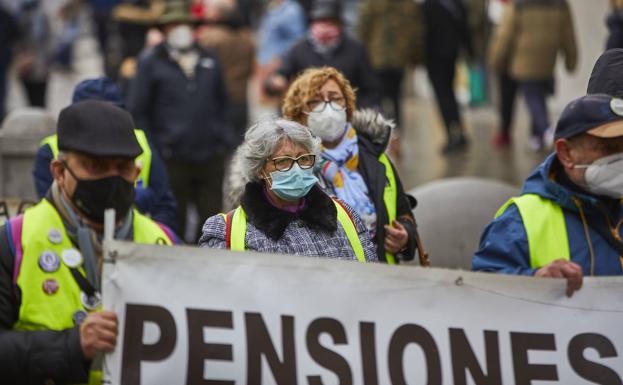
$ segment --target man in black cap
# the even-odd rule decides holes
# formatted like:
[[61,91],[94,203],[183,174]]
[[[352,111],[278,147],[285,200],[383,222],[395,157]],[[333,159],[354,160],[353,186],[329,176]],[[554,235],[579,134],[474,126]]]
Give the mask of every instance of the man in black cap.
[[380,99],[379,87],[374,70],[373,71],[367,50],[363,44],[349,36],[344,29],[341,0],[314,0],[310,15],[311,22],[307,36],[293,46],[283,59],[282,63],[276,74],[270,77],[265,84],[266,89],[269,93],[278,94],[285,92],[290,82],[307,68],[328,66],[336,68],[346,77],[357,91],[357,101],[358,107],[379,107]]
[[567,278],[567,296],[581,287],[583,276],[623,275],[623,230],[620,225],[623,221],[623,210],[620,202],[623,197],[623,100],[603,94],[583,96],[568,104],[558,122],[555,134],[555,153],[550,156],[532,174],[525,183],[522,195],[508,201],[498,212],[495,219],[485,230],[481,239],[480,248],[473,257],[473,270],[542,277]]
[[115,314],[102,309],[100,291],[104,210],[112,207],[116,213],[115,238],[147,244],[173,244],[174,236],[167,228],[142,215],[132,207],[135,181],[140,172],[134,160],[142,151],[133,131],[134,125],[129,113],[109,103],[100,101],[84,101],[72,105],[61,111],[58,122],[58,137],[59,155],[51,164],[54,181],[46,197],[22,215],[12,219],[0,229],[0,376],[3,384],[49,383],[99,383],[102,374],[93,362],[97,354],[114,350],[117,336],[117,319]]

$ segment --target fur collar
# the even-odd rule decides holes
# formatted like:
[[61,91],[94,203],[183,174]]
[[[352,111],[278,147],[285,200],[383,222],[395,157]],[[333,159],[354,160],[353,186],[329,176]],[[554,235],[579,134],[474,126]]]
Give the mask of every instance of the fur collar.
[[299,219],[303,221],[310,229],[332,233],[337,230],[337,211],[334,204],[329,196],[327,195],[316,185],[312,189],[305,198],[305,206],[300,212],[296,214],[281,210],[276,208],[268,202],[264,195],[264,185],[258,182],[251,182],[246,185],[245,190],[241,198],[241,205],[245,211],[249,222],[253,224],[256,228],[275,241],[280,239],[288,225],[294,220]]
[[392,130],[395,128],[395,123],[391,120],[384,117],[383,115],[376,111],[371,109],[356,110],[353,115],[352,122],[353,127],[356,129],[358,135],[369,140],[373,146],[375,150],[379,155],[385,151],[387,147]]

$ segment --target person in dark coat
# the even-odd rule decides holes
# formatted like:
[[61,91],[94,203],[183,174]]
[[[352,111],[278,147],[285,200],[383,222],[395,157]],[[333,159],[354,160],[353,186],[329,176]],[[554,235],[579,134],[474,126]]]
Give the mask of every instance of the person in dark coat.
[[268,93],[283,93],[287,88],[289,83],[307,68],[327,66],[333,67],[343,73],[357,91],[358,99],[358,107],[378,107],[380,103],[380,88],[369,58],[368,52],[364,45],[347,34],[343,26],[341,1],[336,0],[316,0],[311,10],[311,21],[308,36],[297,43],[283,59],[282,63],[276,74],[267,80],[266,85]]
[[0,122],[4,119],[5,113],[5,100],[7,92],[7,76],[12,56],[12,44],[18,39],[18,28],[15,18],[4,6],[0,5]]
[[[222,185],[226,155],[233,147],[234,133],[227,119],[229,100],[220,63],[214,53],[195,44],[192,27],[192,19],[186,7],[169,9],[161,21],[166,40],[146,53],[139,62],[137,73],[132,85],[130,108],[138,127],[144,130],[164,160],[169,174],[172,189],[178,204],[177,217],[179,233],[186,234],[186,213],[189,202],[196,205],[200,218],[207,218],[219,212],[222,204]],[[193,241],[199,236],[196,231]]]
[[461,0],[425,0],[424,5],[424,11],[426,23],[426,65],[429,78],[435,93],[447,133],[447,142],[443,149],[444,153],[464,149],[467,144],[464,127],[454,89],[454,84],[456,65],[460,52],[464,47],[470,57],[472,56],[472,43],[467,21],[467,15],[466,10]]
[[[149,184],[145,186],[135,186],[135,204],[139,211],[148,215],[153,219],[166,225],[175,231],[177,225],[176,216],[176,202],[169,185],[168,176],[164,165],[157,152],[153,147],[151,153],[151,163],[149,167]],[[101,100],[110,102],[118,107],[125,108],[118,87],[109,78],[104,77],[85,80],[76,86],[72,99],[72,104],[85,100]],[[50,168],[50,164],[54,158],[52,149],[49,144],[43,144],[36,153],[33,174],[36,191],[39,198],[44,198],[53,182],[53,178]]]
[[[375,244],[379,260],[388,263],[397,263],[401,260],[413,260],[419,242],[415,220],[411,210],[415,205],[415,200],[407,196],[394,166],[384,153],[394,124],[372,110],[355,113],[356,100],[352,86],[336,68],[324,67],[316,69],[308,69],[293,82],[285,99],[282,111],[284,117],[308,126],[311,132],[322,140],[322,149],[316,172],[325,191],[352,206],[364,221]],[[420,247],[421,257],[425,253]],[[422,258],[422,264],[428,263]]]

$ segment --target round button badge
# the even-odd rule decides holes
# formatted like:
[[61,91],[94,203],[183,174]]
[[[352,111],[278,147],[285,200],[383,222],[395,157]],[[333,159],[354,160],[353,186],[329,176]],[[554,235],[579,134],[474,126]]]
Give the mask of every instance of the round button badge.
[[54,251],[47,250],[40,255],[38,260],[38,264],[41,270],[48,273],[52,273],[58,270],[60,266],[60,261],[58,256]]
[[71,268],[75,268],[80,266],[82,264],[83,260],[82,254],[76,249],[74,248],[64,250],[61,257],[65,265],[66,265]]
[[78,310],[73,314],[72,319],[74,323],[74,325],[78,326],[82,324],[86,318],[87,318],[88,314],[86,311],[82,310]]
[[85,293],[81,291],[81,302],[84,307],[89,310],[94,310],[98,308],[101,304],[101,294],[98,292],[94,292],[93,296],[89,296]]
[[58,292],[59,288],[59,286],[58,282],[54,279],[47,279],[43,282],[42,287],[43,291],[48,295],[52,295]]
[[63,236],[61,232],[57,229],[50,229],[48,233],[48,240],[52,243],[57,245],[61,243],[63,240]]

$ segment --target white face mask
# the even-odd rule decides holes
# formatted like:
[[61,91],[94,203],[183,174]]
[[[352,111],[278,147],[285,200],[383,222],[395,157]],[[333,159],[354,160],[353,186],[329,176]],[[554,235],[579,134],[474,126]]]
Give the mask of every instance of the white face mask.
[[193,32],[190,26],[186,25],[179,25],[170,30],[167,36],[167,42],[172,48],[182,50],[191,47],[194,41]]
[[335,102],[327,103],[322,102],[308,114],[308,126],[310,130],[314,135],[320,137],[323,141],[334,142],[342,137],[346,129],[347,120],[346,113],[346,108],[339,106]]
[[623,198],[623,153],[620,153],[600,158],[596,160],[591,164],[587,165],[577,165],[573,168],[586,168],[585,178],[588,189],[591,193],[598,195],[606,196],[617,199]]

